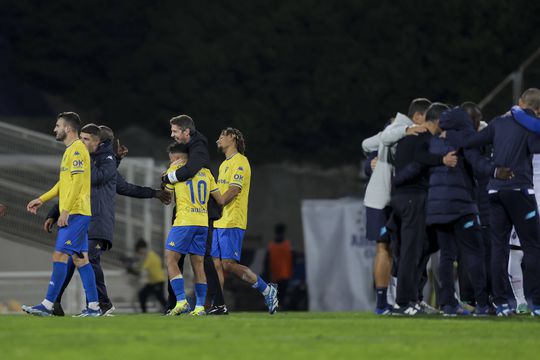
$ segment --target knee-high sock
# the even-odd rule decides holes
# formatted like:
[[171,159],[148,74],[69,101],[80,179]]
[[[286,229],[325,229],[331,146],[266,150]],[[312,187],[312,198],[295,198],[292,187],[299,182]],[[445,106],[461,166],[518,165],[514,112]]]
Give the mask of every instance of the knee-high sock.
[[73,261],[72,257],[69,257],[68,259],[65,279],[55,302],[61,303],[62,297],[73,276],[74,272],[76,268]]
[[207,288],[207,284],[205,283],[197,283],[195,284],[196,302],[196,306],[204,306],[206,298]]
[[87,262],[87,264],[83,266],[78,268],[79,273],[81,277],[81,281],[82,281],[89,307],[95,310],[95,307],[97,307],[98,301],[98,295],[96,285],[96,281],[94,272],[91,264]]
[[64,282],[66,276],[67,268],[67,264],[62,262],[53,262],[53,268],[46,296],[45,298],[47,305],[43,304],[49,309],[52,308],[52,305],[56,300]]
[[512,249],[510,252],[508,268],[509,279],[517,304],[527,303],[526,302],[524,291],[523,278],[523,274],[521,265],[522,261],[524,255],[522,250],[516,250]]

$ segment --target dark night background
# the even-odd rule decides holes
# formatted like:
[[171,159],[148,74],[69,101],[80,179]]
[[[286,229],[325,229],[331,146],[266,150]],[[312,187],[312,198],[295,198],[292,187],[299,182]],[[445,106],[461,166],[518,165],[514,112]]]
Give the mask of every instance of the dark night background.
[[[181,113],[193,115],[199,129],[213,141],[223,127],[231,125],[242,130],[247,138],[249,158],[256,164],[282,161],[328,165],[358,162],[361,140],[379,130],[387,119],[398,111],[405,112],[411,99],[420,96],[455,104],[466,100],[479,101],[540,45],[540,2],[499,0],[426,2],[420,1],[264,1],[97,1],[4,1],[0,3],[0,113],[1,117],[52,118],[34,123],[36,130],[49,131],[56,112],[73,109],[84,116],[83,120],[108,124],[119,132],[132,129],[131,134],[141,134],[139,127],[164,140],[169,134],[168,118]],[[153,149],[131,143],[131,155],[163,154],[163,148]],[[488,117],[510,106],[506,97],[506,103],[485,110]]]

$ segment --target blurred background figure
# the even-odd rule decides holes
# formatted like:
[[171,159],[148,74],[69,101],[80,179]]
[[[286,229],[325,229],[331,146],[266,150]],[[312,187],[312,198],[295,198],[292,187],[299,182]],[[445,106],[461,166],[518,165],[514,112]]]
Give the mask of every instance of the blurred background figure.
[[7,210],[7,206],[4,205],[0,203],[0,217],[4,216],[6,214]]
[[273,240],[269,242],[266,263],[267,274],[270,278],[272,282],[278,284],[278,298],[280,306],[282,310],[286,309],[288,304],[287,293],[289,282],[293,275],[293,249],[291,243],[291,241],[285,238],[286,229],[286,225],[282,223],[275,224],[275,236]]
[[145,285],[141,289],[138,294],[141,310],[144,313],[148,312],[146,304],[149,297],[153,295],[161,305],[160,311],[164,311],[166,305],[166,301],[164,297],[165,277],[161,258],[153,250],[149,249],[145,239],[139,239],[135,246],[135,252],[141,259],[142,264],[140,274],[146,275]]

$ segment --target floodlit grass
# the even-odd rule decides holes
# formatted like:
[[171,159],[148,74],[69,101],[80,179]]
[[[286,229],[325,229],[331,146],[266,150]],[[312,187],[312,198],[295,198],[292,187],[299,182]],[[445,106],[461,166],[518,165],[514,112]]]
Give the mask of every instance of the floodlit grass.
[[540,343],[540,319],[527,316],[508,319],[488,318],[460,318],[448,319],[439,317],[413,318],[378,317],[367,313],[279,313],[273,316],[263,313],[235,313],[228,316],[212,317],[164,317],[157,315],[121,315],[103,318],[39,318],[26,315],[16,316],[0,316],[0,358],[4,360],[19,359],[151,359],[277,359],[415,359],[536,359]]

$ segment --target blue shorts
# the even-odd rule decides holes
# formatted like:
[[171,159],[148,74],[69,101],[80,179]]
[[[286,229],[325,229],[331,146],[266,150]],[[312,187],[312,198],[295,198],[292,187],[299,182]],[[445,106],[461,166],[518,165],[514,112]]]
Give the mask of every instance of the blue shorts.
[[383,210],[366,207],[366,239],[371,241],[384,242],[385,236],[387,232],[386,223],[388,222],[391,212],[390,207],[385,207]]
[[206,243],[208,235],[208,228],[201,226],[173,226],[166,240],[166,250],[168,250],[183,254],[191,254],[204,256],[206,251]]
[[232,259],[238,261],[240,261],[242,245],[245,230],[237,228],[217,228],[213,230],[213,234],[211,256],[215,258],[226,259]]
[[88,252],[88,230],[91,219],[91,216],[75,214],[76,215],[70,215],[68,219],[68,225],[64,227],[59,228],[56,240],[55,250],[62,253],[70,255],[76,254],[80,254],[84,252]]

